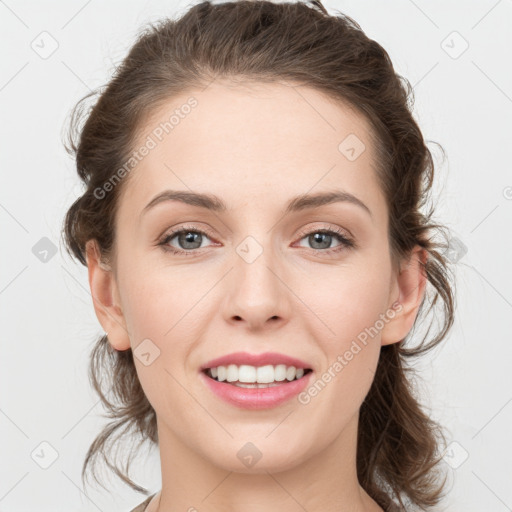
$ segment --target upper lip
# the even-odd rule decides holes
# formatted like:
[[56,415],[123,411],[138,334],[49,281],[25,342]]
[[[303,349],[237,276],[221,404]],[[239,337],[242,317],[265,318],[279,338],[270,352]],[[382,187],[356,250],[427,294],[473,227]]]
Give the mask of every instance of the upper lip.
[[226,366],[230,364],[234,364],[238,366],[243,365],[259,366],[284,364],[287,366],[293,366],[297,368],[307,369],[311,369],[307,363],[297,358],[274,352],[269,352],[258,354],[252,354],[245,352],[235,352],[209,361],[201,366],[201,372],[209,368],[214,368],[220,366]]

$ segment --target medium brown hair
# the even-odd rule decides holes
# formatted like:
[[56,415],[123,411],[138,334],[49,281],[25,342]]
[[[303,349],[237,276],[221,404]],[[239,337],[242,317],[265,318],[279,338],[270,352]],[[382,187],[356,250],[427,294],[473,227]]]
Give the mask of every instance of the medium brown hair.
[[[264,0],[241,0],[212,5],[208,0],[194,6],[178,19],[164,19],[146,26],[104,90],[83,97],[72,111],[67,149],[76,159],[77,172],[86,189],[68,210],[64,221],[63,236],[67,251],[86,266],[85,242],[95,238],[104,262],[115,262],[115,220],[121,192],[126,186],[126,177],[99,201],[95,194],[130,157],[144,120],[171,96],[196,88],[203,88],[214,79],[223,78],[273,82],[283,81],[309,86],[353,108],[369,121],[378,161],[377,175],[389,209],[389,245],[394,264],[406,258],[417,244],[426,250],[429,259],[421,267],[427,278],[427,290],[414,326],[431,314],[441,325],[434,336],[430,328],[415,348],[407,346],[415,328],[401,342],[383,346],[372,386],[360,409],[357,455],[357,474],[361,487],[385,509],[391,499],[429,509],[441,501],[446,480],[440,481],[442,450],[446,443],[442,427],[426,414],[415,396],[415,374],[407,362],[439,345],[454,323],[454,292],[449,265],[444,255],[447,246],[442,239],[446,228],[432,221],[433,207],[426,209],[434,177],[434,160],[412,115],[413,91],[410,83],[395,72],[388,53],[376,42],[368,38],[356,22],[344,14],[329,15],[319,0],[279,4]],[[101,454],[107,466],[136,491],[148,493],[127,476],[133,449],[124,468],[111,461],[111,450],[126,433],[140,435],[140,442],[158,443],[155,413],[138,380],[131,349],[119,352],[111,348],[106,335],[99,338],[91,352],[89,379],[113,419],[91,444],[82,467],[82,481],[90,463],[96,480],[96,458]],[[86,112],[84,101],[98,93],[97,102]]]

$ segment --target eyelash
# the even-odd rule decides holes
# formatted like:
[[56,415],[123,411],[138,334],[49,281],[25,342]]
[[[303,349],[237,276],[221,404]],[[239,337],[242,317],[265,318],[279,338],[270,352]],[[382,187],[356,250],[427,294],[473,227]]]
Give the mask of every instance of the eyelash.
[[[337,247],[326,249],[311,249],[312,251],[328,255],[339,252],[344,249],[353,249],[357,247],[353,239],[347,237],[342,231],[337,228],[333,229],[323,229],[323,228],[300,233],[300,240],[310,235],[319,233],[333,235],[341,244]],[[181,250],[175,248],[167,245],[174,237],[182,233],[187,233],[191,232],[205,235],[209,238],[214,238],[212,234],[206,229],[202,230],[192,226],[184,226],[165,235],[163,239],[159,241],[158,245],[162,247],[164,251],[177,255],[192,256],[199,251],[199,249]]]
[[[322,228],[300,233],[300,241],[307,236],[319,233],[335,236],[341,244],[339,246],[328,249],[311,249],[312,251],[321,253],[325,255],[329,255],[340,252],[344,249],[355,249],[357,247],[353,239],[347,237],[339,228],[331,229],[326,229]],[[192,256],[200,250],[198,249],[191,249],[187,251],[175,248],[167,245],[175,236],[184,233],[198,233],[202,235],[206,235],[209,238],[214,238],[212,234],[206,229],[202,230],[192,226],[184,226],[165,235],[163,239],[158,244],[163,250],[177,255]]]

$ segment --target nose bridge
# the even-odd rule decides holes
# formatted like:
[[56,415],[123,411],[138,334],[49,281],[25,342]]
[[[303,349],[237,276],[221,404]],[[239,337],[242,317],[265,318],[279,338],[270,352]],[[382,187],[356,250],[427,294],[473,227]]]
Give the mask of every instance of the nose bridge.
[[234,285],[228,312],[230,317],[240,317],[252,325],[263,324],[270,318],[284,316],[283,310],[286,300],[284,296],[285,288],[279,278],[279,256],[275,250],[276,246],[271,235],[261,228],[256,235],[248,235],[236,246],[233,260],[234,270],[232,274]]

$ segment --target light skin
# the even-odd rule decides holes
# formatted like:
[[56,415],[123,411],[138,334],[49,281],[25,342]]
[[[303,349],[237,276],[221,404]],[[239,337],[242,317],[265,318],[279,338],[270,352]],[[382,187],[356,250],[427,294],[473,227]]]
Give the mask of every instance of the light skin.
[[[284,83],[235,85],[218,79],[204,90],[192,90],[170,99],[147,119],[140,133],[140,143],[193,94],[199,104],[131,171],[116,218],[117,256],[111,269],[99,264],[96,244],[87,243],[89,279],[96,315],[116,350],[134,349],[147,338],[161,353],[148,367],[135,357],[136,370],[142,386],[157,415],[162,478],[162,489],[148,507],[148,512],[185,511],[194,506],[198,511],[291,512],[373,512],[382,510],[359,485],[356,472],[356,447],[359,409],[372,384],[382,346],[401,341],[411,329],[423,297],[426,280],[418,261],[426,255],[417,247],[398,273],[392,267],[388,236],[388,208],[374,169],[375,156],[369,135],[370,126],[362,116],[309,87],[293,88]],[[360,333],[374,324],[398,302],[401,308],[363,348],[307,405],[294,398],[276,407],[252,412],[221,401],[199,380],[199,366],[214,358],[238,351],[283,353],[309,362],[317,381],[349,348]],[[294,196],[342,189],[358,198],[371,211],[347,201],[284,214],[287,203]],[[217,195],[228,207],[223,213],[173,201],[164,201],[142,213],[154,196],[168,189]],[[367,147],[353,162],[338,150],[339,143],[353,132]],[[189,254],[172,254],[156,244],[174,229],[185,226],[190,231],[207,229],[210,234],[168,239],[167,246]],[[263,252],[250,264],[235,249],[250,235]],[[250,441],[263,455],[253,467],[245,467],[236,454]],[[317,238],[308,235],[335,228],[356,243],[355,248],[346,246],[334,235]],[[325,254],[325,247],[341,250]]]

